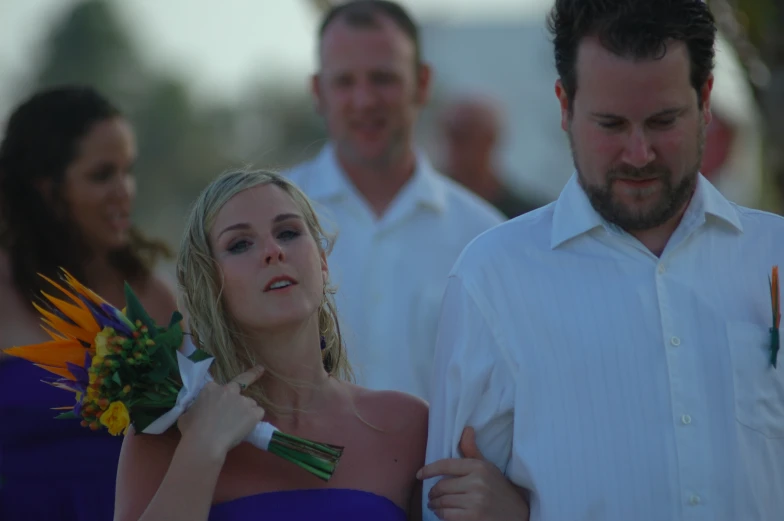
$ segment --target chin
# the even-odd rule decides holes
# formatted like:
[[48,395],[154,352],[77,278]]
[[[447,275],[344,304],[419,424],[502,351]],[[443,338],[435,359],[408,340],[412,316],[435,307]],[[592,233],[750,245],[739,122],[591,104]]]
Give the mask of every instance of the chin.
[[120,250],[126,247],[130,244],[130,238],[129,234],[125,233],[121,235],[117,235],[110,237],[105,237],[100,241],[100,245],[101,249],[109,251],[115,251]]

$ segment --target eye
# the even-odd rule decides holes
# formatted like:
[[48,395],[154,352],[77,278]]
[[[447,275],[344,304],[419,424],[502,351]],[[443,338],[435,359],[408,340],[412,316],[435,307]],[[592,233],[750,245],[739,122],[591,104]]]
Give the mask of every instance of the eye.
[[300,236],[302,234],[298,230],[288,229],[282,231],[277,235],[278,239],[284,240],[285,241],[292,240]]
[[652,120],[650,123],[651,126],[656,128],[665,129],[671,127],[675,122],[675,118],[662,118],[660,119]]
[[346,75],[335,77],[332,82],[335,87],[340,88],[346,88],[351,86],[354,80],[350,76]]
[[105,167],[98,170],[90,174],[90,179],[95,182],[101,183],[110,180],[114,173],[114,169]]
[[250,241],[243,239],[237,241],[232,243],[227,249],[230,253],[235,254],[243,253],[249,249],[251,245]]
[[377,72],[371,76],[373,83],[380,85],[394,84],[397,80],[397,77],[393,74],[386,72]]
[[622,122],[618,121],[603,121],[599,122],[600,127],[610,130],[616,130],[622,127]]

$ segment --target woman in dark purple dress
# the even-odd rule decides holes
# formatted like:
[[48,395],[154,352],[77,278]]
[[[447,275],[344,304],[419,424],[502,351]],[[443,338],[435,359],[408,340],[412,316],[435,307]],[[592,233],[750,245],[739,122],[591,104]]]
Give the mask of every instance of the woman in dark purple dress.
[[[177,521],[298,521],[403,521],[421,516],[421,484],[415,476],[424,463],[427,427],[427,405],[416,397],[393,391],[373,391],[353,385],[330,288],[327,258],[329,243],[309,202],[298,188],[279,175],[263,172],[231,172],[214,181],[200,196],[186,225],[177,268],[194,344],[216,357],[211,370],[216,382],[204,388],[190,409],[179,419],[177,431],[161,435],[127,434],[118,469],[116,521],[158,520]],[[327,484],[284,459],[240,442],[262,418],[282,431],[313,440],[345,447],[340,464]]]
[[43,286],[37,272],[55,278],[61,265],[115,305],[123,303],[123,283],[128,280],[154,315],[163,322],[175,308],[174,296],[152,272],[154,259],[166,250],[142,237],[130,224],[129,218],[136,188],[131,170],[136,154],[133,131],[117,109],[91,88],[66,86],[37,93],[16,109],[9,120],[0,149],[0,520],[102,521],[112,518],[117,463],[122,439],[80,427],[79,420],[55,420],[54,407],[72,405],[73,395],[40,382],[54,376],[24,360],[2,355],[4,348],[49,340],[31,303]]

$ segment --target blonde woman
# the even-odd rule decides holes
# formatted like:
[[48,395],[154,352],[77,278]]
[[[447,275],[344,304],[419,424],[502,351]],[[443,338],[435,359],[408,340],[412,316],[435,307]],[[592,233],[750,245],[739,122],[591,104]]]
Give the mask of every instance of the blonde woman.
[[[159,436],[128,434],[123,445],[117,479],[116,520],[216,521],[298,519],[399,521],[421,517],[421,485],[415,475],[424,462],[427,431],[427,405],[417,398],[397,392],[373,391],[353,385],[329,284],[327,257],[330,245],[307,198],[285,178],[268,172],[232,172],[217,179],[199,196],[188,222],[178,259],[178,274],[194,343],[214,355],[213,375],[217,383],[206,386],[190,410],[179,419],[178,431]],[[327,484],[285,460],[240,442],[262,418],[288,433],[346,447],[338,469]]]

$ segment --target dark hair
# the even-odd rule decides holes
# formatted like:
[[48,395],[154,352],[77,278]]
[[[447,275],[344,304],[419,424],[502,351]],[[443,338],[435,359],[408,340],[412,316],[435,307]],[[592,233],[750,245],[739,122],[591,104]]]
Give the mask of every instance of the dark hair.
[[553,38],[556,67],[571,107],[577,88],[576,64],[579,44],[586,37],[595,35],[606,49],[618,55],[635,59],[657,59],[665,56],[668,39],[685,42],[690,58],[690,81],[697,93],[700,106],[702,105],[701,90],[713,70],[714,65],[716,28],[714,18],[704,0],[556,0],[548,18],[548,26]]
[[379,28],[379,16],[386,16],[411,39],[415,49],[415,65],[419,66],[422,62],[421,55],[421,48],[418,28],[412,18],[402,6],[395,2],[384,0],[352,0],[332,7],[326,14],[322,20],[319,31],[319,45],[323,40],[324,35],[327,29],[335,20],[342,19],[350,26],[360,28]]
[[[80,141],[96,123],[121,116],[120,111],[94,89],[84,86],[60,86],[35,94],[17,108],[10,117],[0,149],[0,247],[8,252],[14,286],[27,298],[34,298],[44,286],[38,272],[55,279],[60,266],[78,278],[85,281],[84,263],[87,252],[79,231],[67,218],[68,209],[61,195],[66,169],[76,157]],[[112,253],[109,260],[129,282],[149,277],[153,265],[159,256],[172,256],[164,244],[146,239],[137,230],[131,229],[129,245]],[[52,183],[51,198],[45,199],[39,185],[45,180]]]

